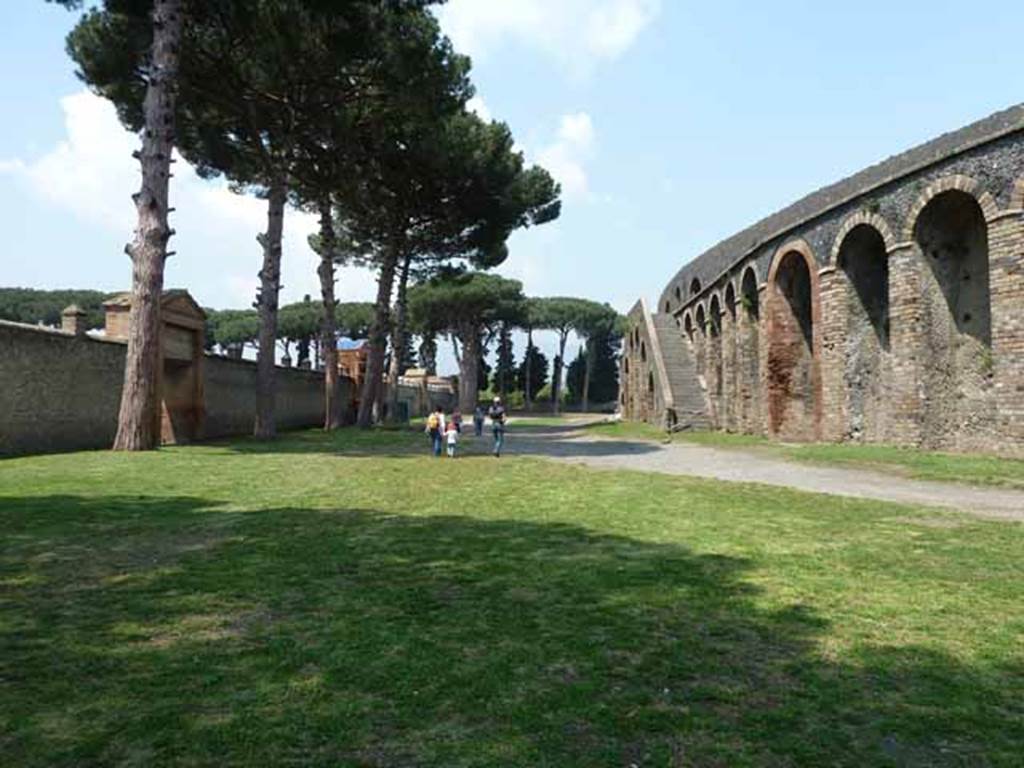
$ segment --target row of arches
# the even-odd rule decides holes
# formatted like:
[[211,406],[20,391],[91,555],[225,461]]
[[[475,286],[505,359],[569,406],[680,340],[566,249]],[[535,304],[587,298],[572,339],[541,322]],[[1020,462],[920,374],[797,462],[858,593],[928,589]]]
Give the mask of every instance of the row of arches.
[[841,225],[828,266],[821,269],[809,245],[799,240],[785,244],[775,253],[764,285],[760,287],[752,264],[681,314],[681,327],[693,350],[713,423],[720,428],[758,432],[794,439],[823,439],[823,422],[830,422],[830,436],[858,441],[892,439],[894,419],[911,419],[922,443],[940,445],[959,430],[983,428],[994,419],[992,286],[988,222],[998,212],[969,179],[938,182],[913,210],[904,241],[897,242],[882,217],[863,211],[851,216]]

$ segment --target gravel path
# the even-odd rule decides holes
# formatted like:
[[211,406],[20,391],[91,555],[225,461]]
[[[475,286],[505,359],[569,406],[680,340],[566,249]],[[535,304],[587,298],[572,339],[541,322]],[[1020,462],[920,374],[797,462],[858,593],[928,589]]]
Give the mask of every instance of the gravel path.
[[508,453],[543,456],[558,460],[575,462],[598,468],[623,469],[702,477],[726,481],[759,483],[817,493],[856,497],[919,506],[932,506],[969,513],[980,517],[1008,520],[1024,520],[1024,491],[916,480],[885,473],[851,468],[819,466],[788,461],[752,450],[708,447],[684,442],[665,444],[588,437],[571,426],[517,432],[510,430]]

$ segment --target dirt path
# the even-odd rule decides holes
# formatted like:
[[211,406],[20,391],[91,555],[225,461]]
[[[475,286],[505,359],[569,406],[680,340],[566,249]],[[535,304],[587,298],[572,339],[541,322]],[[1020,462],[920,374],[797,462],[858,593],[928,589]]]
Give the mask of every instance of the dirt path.
[[788,461],[751,450],[709,447],[683,442],[664,444],[588,437],[579,431],[578,425],[568,424],[564,427],[536,428],[521,432],[510,431],[508,453],[535,455],[607,469],[625,469],[710,478],[726,481],[759,483],[817,493],[856,497],[911,505],[940,507],[994,519],[1024,520],[1024,491],[915,480],[875,471],[837,467],[818,466]]

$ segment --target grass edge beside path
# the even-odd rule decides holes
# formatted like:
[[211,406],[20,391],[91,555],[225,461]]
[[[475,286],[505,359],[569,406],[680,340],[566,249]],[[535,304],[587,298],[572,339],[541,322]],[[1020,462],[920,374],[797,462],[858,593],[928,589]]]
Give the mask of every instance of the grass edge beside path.
[[608,422],[584,427],[586,434],[605,439],[640,440],[665,443],[675,441],[691,443],[718,449],[746,449],[769,453],[777,458],[810,464],[868,469],[920,480],[1015,489],[1024,489],[1024,460],[977,453],[954,453],[922,450],[889,445],[870,445],[845,443],[787,444],[773,442],[761,436],[709,431],[688,431],[673,433],[670,438],[664,431],[643,422]]

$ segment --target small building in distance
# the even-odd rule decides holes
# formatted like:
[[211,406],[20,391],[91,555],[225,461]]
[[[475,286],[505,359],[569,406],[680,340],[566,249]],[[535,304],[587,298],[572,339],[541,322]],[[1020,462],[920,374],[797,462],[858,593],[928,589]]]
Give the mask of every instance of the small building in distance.
[[366,374],[369,346],[368,341],[364,339],[357,340],[342,338],[337,343],[339,372],[353,381],[355,393],[360,392]]

